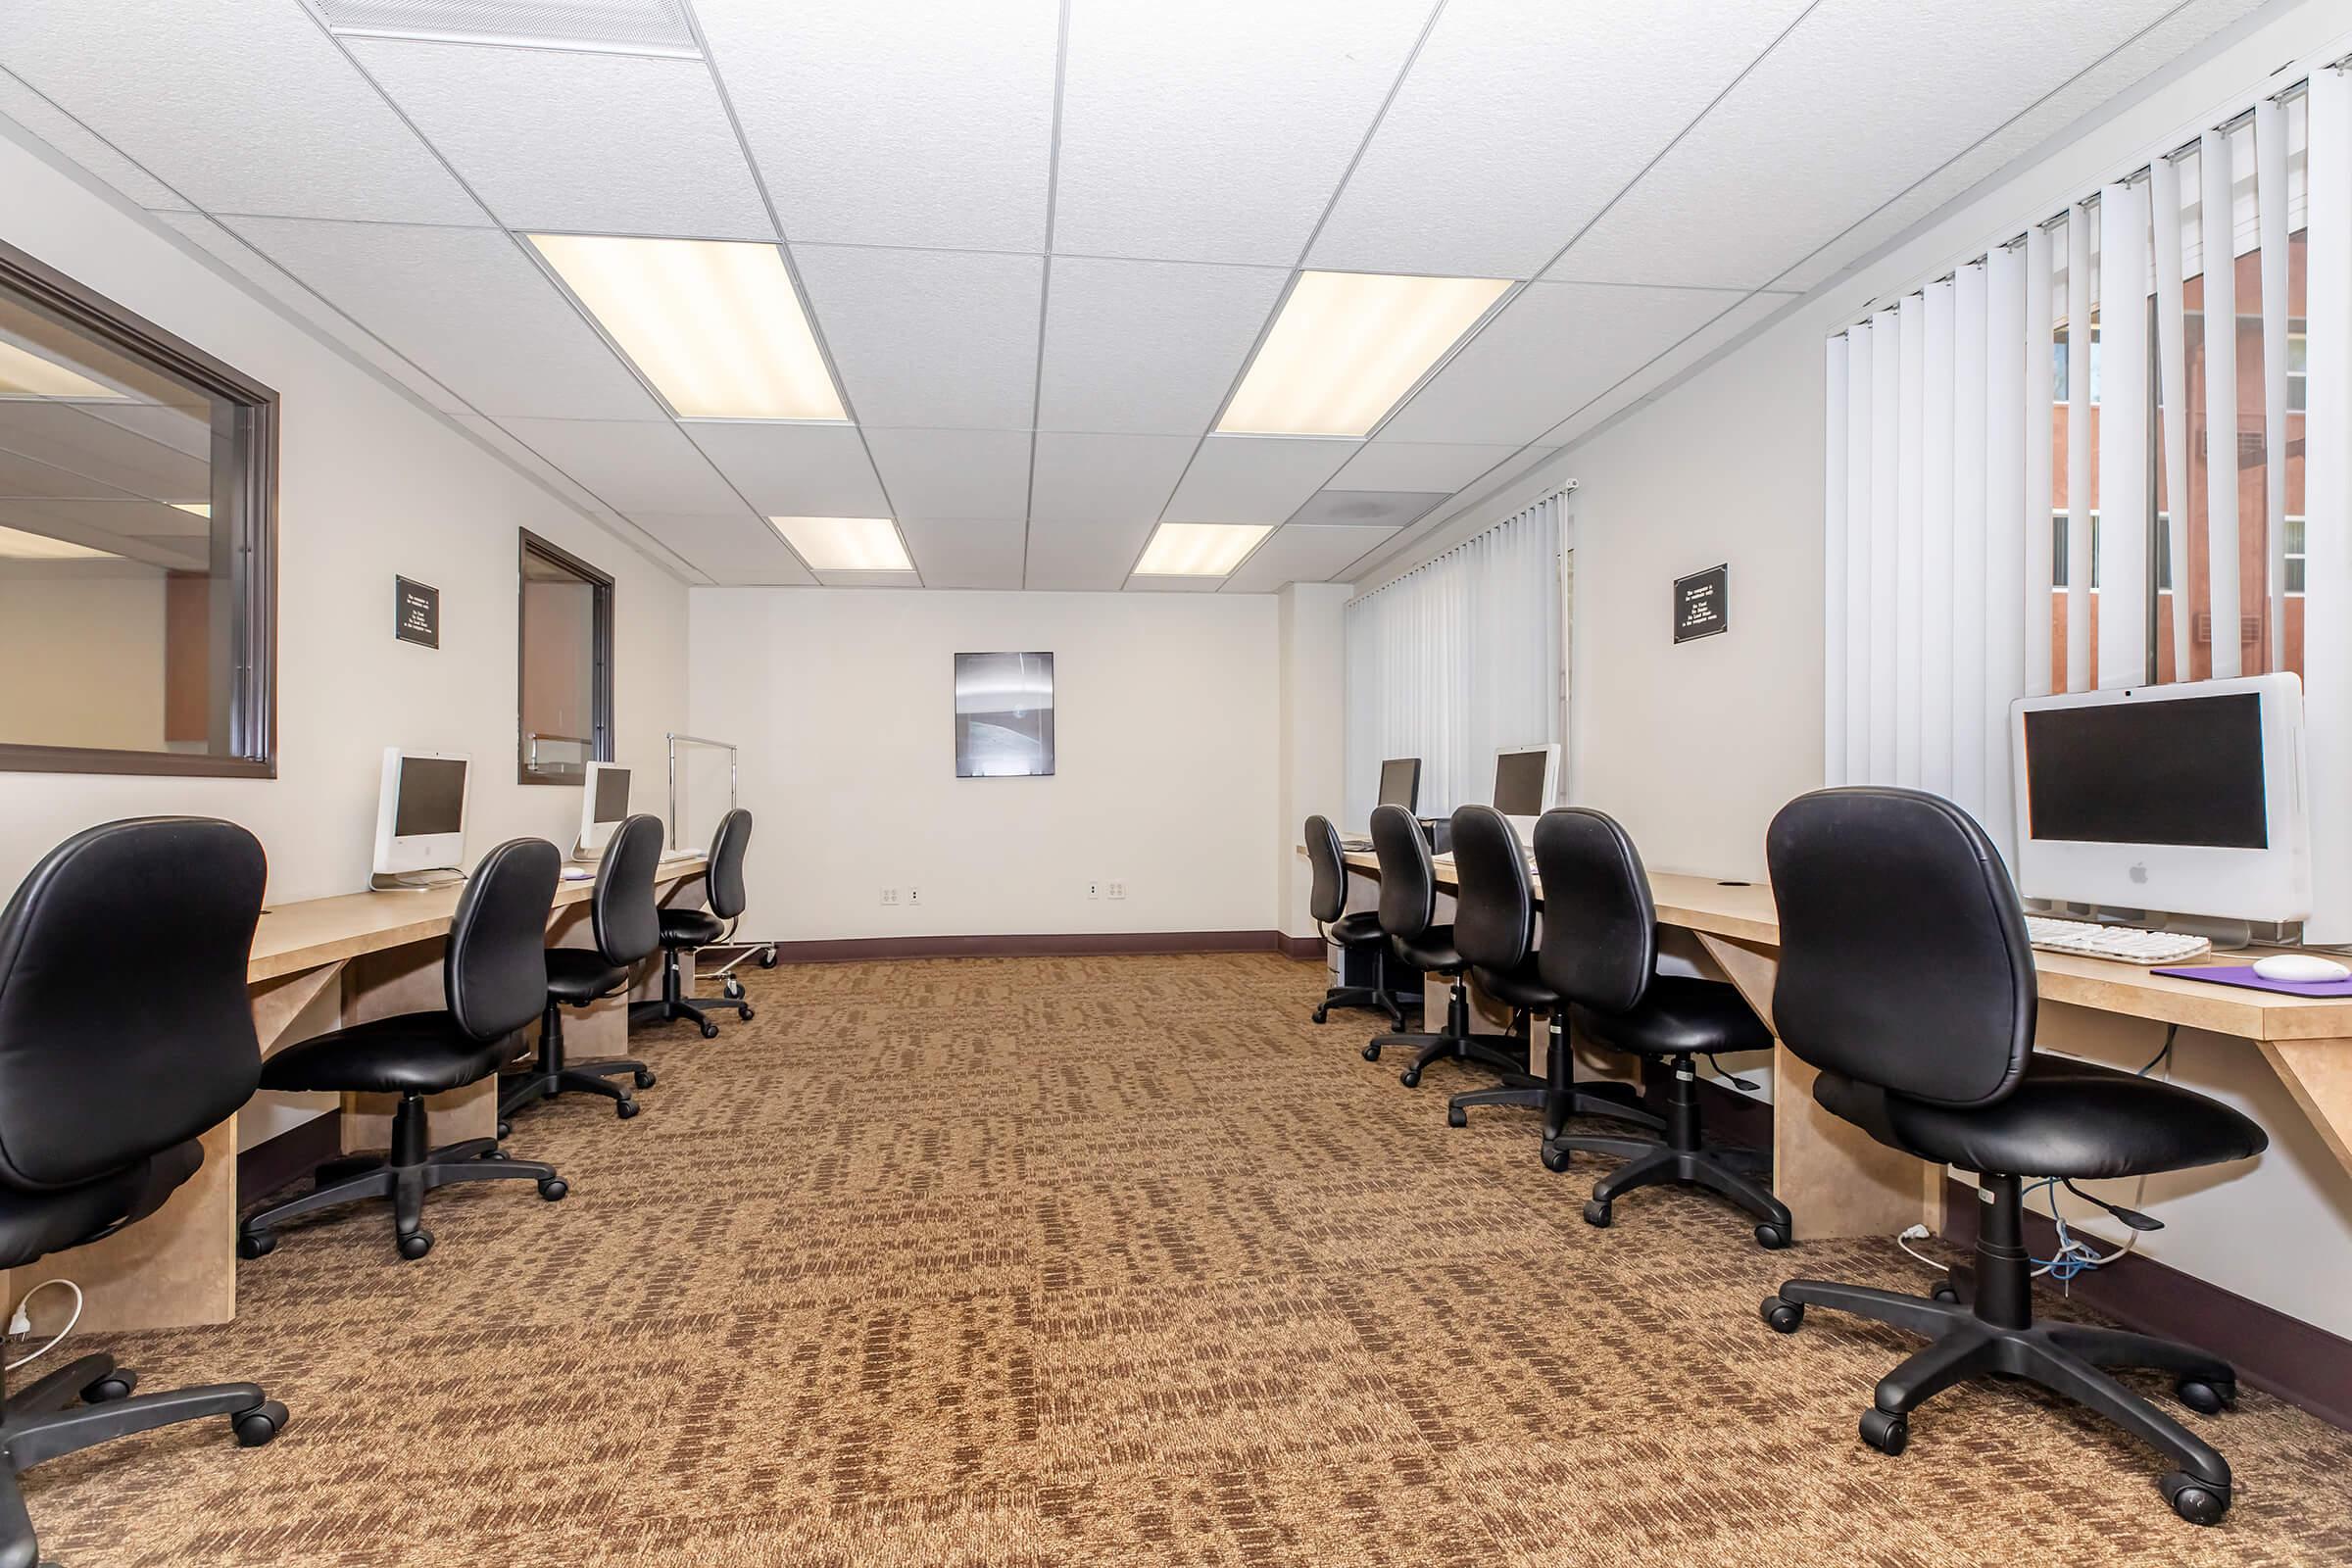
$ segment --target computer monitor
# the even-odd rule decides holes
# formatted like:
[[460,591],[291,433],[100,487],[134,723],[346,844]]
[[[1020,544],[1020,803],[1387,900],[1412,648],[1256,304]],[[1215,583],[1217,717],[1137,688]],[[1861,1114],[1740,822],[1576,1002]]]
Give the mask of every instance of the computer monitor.
[[629,813],[630,769],[606,762],[592,762],[587,765],[577,855],[583,858],[601,854],[612,834]]
[[1536,821],[1554,801],[1560,751],[1558,744],[1497,750],[1492,806],[1508,818],[1523,840],[1532,833]]
[[469,759],[463,755],[405,751],[396,747],[384,751],[372,870],[382,879],[462,865]]
[[1416,809],[1422,760],[1418,758],[1389,759],[1382,763],[1377,804],[1400,806],[1409,812]]
[[2312,906],[2301,687],[2297,675],[2285,673],[2024,699],[2013,705],[2012,747],[2020,893],[2030,898],[2257,922],[2305,919]]

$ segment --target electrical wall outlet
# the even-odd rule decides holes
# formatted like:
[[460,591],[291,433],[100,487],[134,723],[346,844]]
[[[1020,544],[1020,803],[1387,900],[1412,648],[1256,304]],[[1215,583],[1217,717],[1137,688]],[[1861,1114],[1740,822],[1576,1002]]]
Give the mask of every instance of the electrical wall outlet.
[[897,888],[884,887],[880,891],[880,903],[885,906],[895,906],[900,902]]
[[906,890],[906,903],[910,906],[919,905],[920,901],[919,889],[911,886]]
[[1097,881],[1090,881],[1087,887],[1086,897],[1090,900],[1100,899],[1101,895],[1101,883]]
[[1113,881],[1107,884],[1107,897],[1112,900],[1124,900],[1126,896],[1126,885],[1119,881]]

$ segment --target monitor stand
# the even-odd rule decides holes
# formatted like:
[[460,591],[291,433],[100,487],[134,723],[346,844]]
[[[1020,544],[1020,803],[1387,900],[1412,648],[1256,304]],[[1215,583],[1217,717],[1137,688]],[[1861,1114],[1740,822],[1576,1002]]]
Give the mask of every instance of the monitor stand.
[[396,873],[371,873],[369,885],[371,891],[427,891],[456,885],[466,880],[465,873],[453,866]]

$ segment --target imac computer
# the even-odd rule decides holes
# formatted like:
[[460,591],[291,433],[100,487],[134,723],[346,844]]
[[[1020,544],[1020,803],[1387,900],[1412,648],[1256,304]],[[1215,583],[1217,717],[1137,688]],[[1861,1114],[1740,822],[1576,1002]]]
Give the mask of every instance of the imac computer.
[[371,883],[377,889],[423,889],[462,880],[468,760],[466,756],[386,748],[383,758]]
[[2277,674],[2022,699],[2013,706],[2012,752],[2018,844],[2017,888],[2027,898],[2186,916],[2255,924],[2284,924],[2309,917],[2312,901],[2301,686],[2296,674]]
[[1540,746],[1497,750],[1492,806],[1506,817],[1525,843],[1531,836],[1537,820],[1554,802],[1561,749],[1557,743]]
[[590,762],[587,766],[580,829],[574,858],[584,860],[599,857],[629,810],[630,769],[606,762]]
[[1416,810],[1422,761],[1417,758],[1384,760],[1381,768],[1377,804],[1400,806],[1410,813]]

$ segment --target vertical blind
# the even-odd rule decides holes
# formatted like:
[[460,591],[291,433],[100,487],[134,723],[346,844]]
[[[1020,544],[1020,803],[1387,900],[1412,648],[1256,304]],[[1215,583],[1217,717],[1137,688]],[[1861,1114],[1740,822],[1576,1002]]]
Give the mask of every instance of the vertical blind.
[[1460,804],[1490,800],[1495,750],[1560,741],[1563,662],[1559,549],[1560,498],[1556,494],[1347,606],[1345,613],[1347,820],[1365,823],[1376,799],[1379,765],[1385,758],[1417,757],[1423,761],[1419,808],[1423,815],[1444,815]]
[[[2338,61],[2180,141],[1894,301],[1881,301],[1827,343],[1825,773],[1832,782],[1885,782],[1928,789],[1965,806],[2014,854],[2008,709],[2016,697],[2290,669],[2304,677],[2310,791],[2317,801],[2352,798],[2352,89]],[[2352,942],[2352,817],[2313,811],[2316,906],[2307,940]]]

